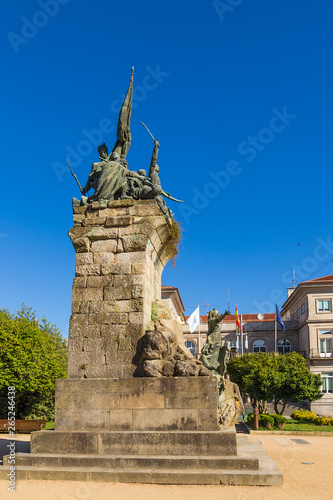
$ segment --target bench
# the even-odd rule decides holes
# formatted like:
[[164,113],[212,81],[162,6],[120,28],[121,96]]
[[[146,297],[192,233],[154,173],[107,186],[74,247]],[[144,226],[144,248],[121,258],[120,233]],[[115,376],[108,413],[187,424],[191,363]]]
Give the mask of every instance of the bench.
[[40,430],[44,428],[46,424],[47,420],[24,420],[16,419],[15,422],[15,426],[12,426],[8,425],[8,420],[6,419],[0,419],[0,431],[8,431],[8,427],[15,427],[15,432],[22,431],[28,432]]

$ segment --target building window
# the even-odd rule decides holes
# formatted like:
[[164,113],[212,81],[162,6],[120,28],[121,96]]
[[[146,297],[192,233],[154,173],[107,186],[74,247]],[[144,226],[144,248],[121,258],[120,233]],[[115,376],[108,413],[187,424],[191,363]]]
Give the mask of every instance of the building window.
[[254,342],[253,347],[253,352],[255,353],[266,352],[266,343],[262,340],[258,340]]
[[278,341],[278,352],[281,354],[283,354],[287,352],[291,352],[291,345],[290,341],[286,339],[283,339]]
[[300,316],[300,308],[298,308],[296,314],[297,318],[301,317]]
[[322,393],[326,394],[327,393],[333,393],[333,372],[330,372],[326,373],[321,373],[322,383],[322,390],[321,388]]
[[231,352],[238,352],[240,350],[240,346],[239,343],[240,345],[238,338],[236,339],[238,340],[232,340],[229,342],[229,346],[231,350]]
[[185,346],[189,349],[193,356],[194,354],[195,356],[195,346],[194,342],[190,341],[186,341],[185,344]]
[[320,357],[332,357],[332,338],[321,338],[320,341]]
[[332,330],[328,329],[319,329],[318,331],[319,335],[330,335],[332,334]]
[[305,303],[303,303],[301,307],[301,314],[304,314],[305,312]]
[[331,310],[331,300],[317,300],[317,312],[330,312]]

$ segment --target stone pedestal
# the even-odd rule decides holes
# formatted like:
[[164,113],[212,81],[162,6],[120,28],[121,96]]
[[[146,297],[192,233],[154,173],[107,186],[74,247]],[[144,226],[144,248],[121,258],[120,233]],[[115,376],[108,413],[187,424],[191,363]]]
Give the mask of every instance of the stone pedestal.
[[155,378],[139,377],[130,379],[100,379],[82,380],[68,379],[56,381],[56,401],[55,426],[57,430],[72,431],[168,431],[172,430],[189,431],[219,431],[217,422],[218,396],[217,379],[213,377],[167,377]]
[[161,299],[161,275],[165,265],[177,253],[168,225],[155,200],[123,200],[108,202],[94,202],[88,206],[74,207],[74,227],[68,232],[76,252],[76,269],[73,283],[72,310],[69,332],[68,378],[132,378],[137,366],[136,351],[138,340],[144,335],[145,329],[151,318],[151,302]]
[[[244,440],[237,444],[235,427],[221,432],[218,423],[218,397],[217,378],[209,376],[164,377],[157,371],[157,377],[138,377],[139,356],[137,347],[146,330],[151,328],[151,310],[153,301],[157,318],[161,289],[161,275],[165,265],[176,253],[170,228],[155,201],[122,200],[108,202],[94,202],[90,205],[74,208],[74,227],[69,231],[76,253],[76,270],[73,286],[73,303],[69,334],[68,380],[56,380],[56,410],[54,431],[39,431],[31,435],[31,454],[16,454],[16,479],[46,479],[174,484],[252,484],[257,485],[282,484],[282,475],[262,449],[260,460]],[[174,341],[178,340],[177,326],[167,317],[158,323],[172,332]],[[9,464],[7,455],[0,477],[7,479]]]

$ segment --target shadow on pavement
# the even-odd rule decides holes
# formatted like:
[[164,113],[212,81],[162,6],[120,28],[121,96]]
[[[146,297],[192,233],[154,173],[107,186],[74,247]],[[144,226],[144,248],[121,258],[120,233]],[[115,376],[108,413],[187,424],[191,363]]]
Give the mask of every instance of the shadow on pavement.
[[11,436],[5,435],[7,436],[0,437],[0,465],[3,465],[3,456],[5,455],[9,455],[10,451],[8,447],[9,443],[13,443],[15,440],[15,452],[17,453],[19,452],[30,453],[30,441],[20,440],[17,435],[15,436]]

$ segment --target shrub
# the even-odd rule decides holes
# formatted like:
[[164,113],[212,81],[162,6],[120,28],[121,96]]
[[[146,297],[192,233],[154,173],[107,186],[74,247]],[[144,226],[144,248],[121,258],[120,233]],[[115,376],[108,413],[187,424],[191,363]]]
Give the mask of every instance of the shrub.
[[273,417],[274,421],[274,428],[279,428],[277,429],[282,430],[284,427],[287,419],[281,415],[279,414],[272,414],[269,416]]
[[316,424],[320,425],[333,426],[333,418],[329,417],[318,417],[316,420]]
[[263,415],[259,415],[259,425],[268,428],[266,429],[270,429],[273,428],[274,424],[274,419],[271,415],[261,414]]
[[317,419],[316,414],[313,412],[306,410],[295,410],[291,415],[292,418],[301,421],[299,422],[310,423],[316,423]]
[[250,414],[248,414],[247,419],[247,424],[251,427],[253,428],[254,416],[254,414],[252,413]]

